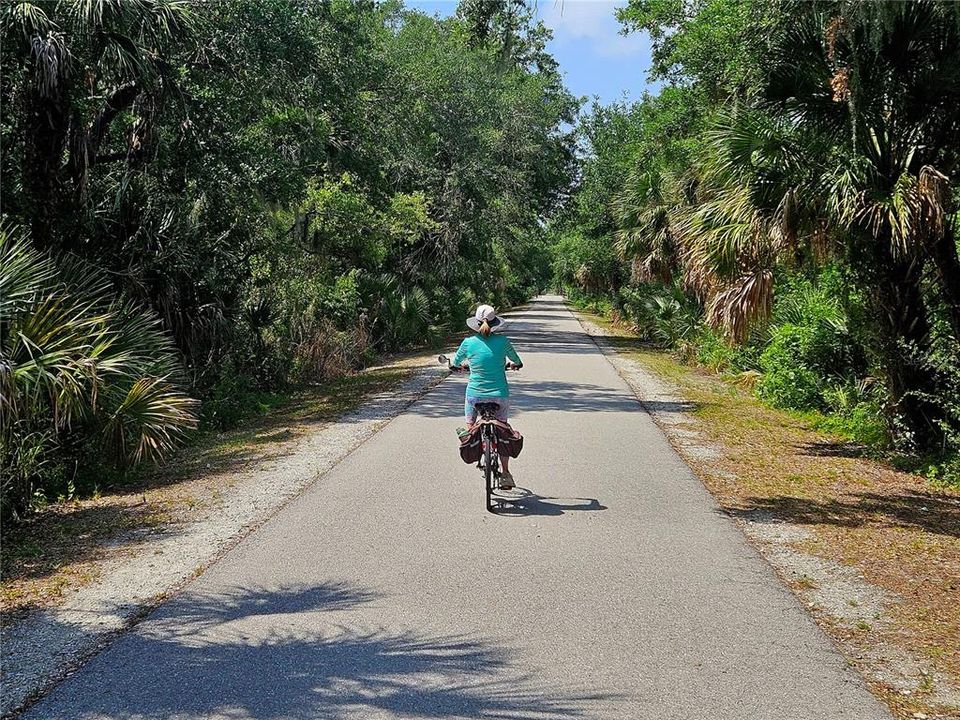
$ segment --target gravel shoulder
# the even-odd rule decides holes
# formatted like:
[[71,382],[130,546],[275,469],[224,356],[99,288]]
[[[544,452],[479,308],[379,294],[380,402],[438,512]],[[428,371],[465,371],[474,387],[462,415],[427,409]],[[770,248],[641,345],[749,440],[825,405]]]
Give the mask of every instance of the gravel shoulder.
[[[150,610],[202,572],[235,544],[310,486],[444,377],[433,356],[418,356],[392,362],[388,369],[402,369],[405,379],[367,397],[359,408],[332,421],[319,423],[307,416],[261,433],[253,439],[260,446],[251,452],[248,444],[231,462],[199,468],[201,479],[190,491],[204,495],[200,498],[178,496],[176,513],[154,513],[152,520],[109,539],[84,566],[83,577],[71,581],[71,587],[53,602],[21,617],[8,617],[2,629],[2,717],[11,717],[118,634],[145,616]],[[202,507],[196,512],[187,512],[197,504]]]
[[[900,719],[960,719],[960,697],[952,670],[950,621],[910,624],[916,597],[905,597],[902,586],[874,581],[867,572],[883,563],[881,548],[863,547],[866,537],[858,537],[859,524],[877,526],[871,529],[890,543],[933,543],[930,576],[906,577],[903,585],[928,588],[921,602],[934,609],[941,603],[943,613],[955,613],[956,602],[930,596],[931,585],[949,583],[950,569],[940,578],[936,573],[957,555],[956,519],[957,497],[941,496],[942,525],[936,525],[930,512],[928,532],[919,527],[903,528],[903,519],[884,528],[876,518],[853,518],[839,522],[843,504],[833,500],[834,514],[809,512],[801,517],[784,510],[806,500],[799,489],[785,493],[793,505],[769,501],[784,489],[772,486],[766,503],[759,500],[767,488],[747,475],[757,475],[747,464],[747,457],[781,451],[763,471],[782,472],[796,482],[803,480],[802,472],[794,475],[789,456],[798,449],[790,445],[776,446],[778,439],[757,438],[766,428],[754,427],[741,444],[722,440],[701,414],[702,395],[690,393],[680,378],[704,388],[719,405],[736,390],[716,378],[699,375],[692,369],[672,367],[676,378],[658,372],[620,341],[629,334],[578,313],[578,319],[633,391],[675,448],[781,578],[792,589],[852,665],[857,667],[872,689]],[[835,472],[867,491],[886,480],[867,460],[852,466],[849,458],[814,458],[829,477]],[[846,501],[835,478],[821,490],[821,505],[830,501],[832,494]],[[914,535],[903,541],[897,534],[910,529]],[[931,511],[936,500],[926,499],[923,510]],[[904,574],[914,570],[905,562],[899,567]],[[835,460],[840,470],[824,467]],[[914,487],[909,496],[919,497]]]

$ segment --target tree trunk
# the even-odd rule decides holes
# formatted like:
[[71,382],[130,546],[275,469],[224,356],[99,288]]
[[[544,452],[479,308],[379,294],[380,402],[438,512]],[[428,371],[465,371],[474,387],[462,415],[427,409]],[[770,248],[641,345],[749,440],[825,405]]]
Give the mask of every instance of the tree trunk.
[[890,244],[877,237],[877,245],[883,248],[878,259],[879,282],[874,287],[874,309],[881,331],[880,345],[889,389],[897,413],[919,450],[937,448],[942,438],[942,430],[938,422],[943,416],[942,410],[927,398],[936,394],[936,379],[932,370],[924,365],[920,356],[929,346],[930,326],[921,288],[922,262],[920,258],[895,258],[890,251]]
[[41,250],[51,249],[56,241],[54,235],[54,223],[59,214],[61,195],[61,171],[69,127],[69,119],[65,92],[62,87],[54,96],[44,96],[36,89],[30,91],[26,104],[26,131],[23,175],[29,200],[35,209],[31,214],[31,228],[33,241]]
[[[77,131],[70,148],[70,159],[68,165],[78,198],[83,194],[89,168],[99,162],[111,161],[117,158],[110,156],[100,156],[100,150],[104,139],[114,119],[122,112],[130,108],[141,92],[139,82],[133,81],[116,88],[107,99],[100,113],[86,130],[81,127],[79,115],[76,121]],[[130,151],[129,147],[121,156],[125,158]]]

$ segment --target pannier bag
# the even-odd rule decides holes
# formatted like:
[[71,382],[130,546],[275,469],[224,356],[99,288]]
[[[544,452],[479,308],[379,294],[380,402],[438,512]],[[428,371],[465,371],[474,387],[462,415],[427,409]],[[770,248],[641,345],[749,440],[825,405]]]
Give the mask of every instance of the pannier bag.
[[464,463],[471,464],[479,463],[482,453],[482,439],[479,424],[473,431],[465,435],[461,438],[459,452]]
[[523,448],[523,436],[508,424],[496,424],[498,451],[501,456],[505,455],[514,458],[518,457]]
[[[497,436],[498,454],[516,458],[523,449],[523,436],[509,425],[499,423],[495,425]],[[482,443],[481,425],[477,425],[472,432],[464,435],[461,439],[459,448],[461,459],[468,464],[475,464],[479,462],[483,452]]]

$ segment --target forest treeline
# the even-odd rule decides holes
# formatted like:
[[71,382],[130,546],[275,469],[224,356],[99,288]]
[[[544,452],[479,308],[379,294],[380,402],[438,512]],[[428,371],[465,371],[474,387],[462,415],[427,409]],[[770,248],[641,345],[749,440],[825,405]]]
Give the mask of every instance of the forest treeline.
[[775,406],[819,413],[827,426],[867,445],[919,458],[937,481],[960,483],[960,275],[955,178],[960,160],[960,5],[950,2],[866,3],[853,0],[631,0],[617,12],[625,32],[648,32],[654,44],[651,77],[663,87],[636,103],[595,104],[587,113],[565,87],[533,4],[522,0],[462,0],[453,16],[440,19],[406,9],[399,1],[303,0],[57,0],[2,3],[0,298],[0,469],[5,517],[126,477],[128,468],[166,456],[194,427],[226,428],[241,421],[263,393],[284,393],[354,371],[380,353],[413,347],[456,327],[477,300],[508,306],[553,283],[577,301],[612,313],[650,340],[732,376]]
[[374,354],[419,344],[463,318],[478,299],[506,306],[529,296],[549,280],[546,223],[568,194],[575,159],[572,129],[580,103],[564,88],[556,63],[544,48],[549,34],[523,2],[467,0],[451,18],[438,19],[404,9],[401,3],[342,0],[222,0],[212,4],[173,0],[40,0],[2,3],[2,226],[0,230],[0,425],[3,514],[19,513],[100,482],[146,459],[163,457],[198,423],[223,428],[242,418],[252,395],[317,383],[359,367]]
[[557,279],[580,301],[613,313],[650,339],[755,387],[759,396],[775,406],[818,413],[825,425],[873,448],[891,448],[926,460],[926,473],[940,482],[960,483],[960,269],[957,231],[957,175],[960,170],[960,4],[940,1],[885,2],[782,0],[632,0],[617,13],[625,31],[648,31],[653,42],[653,77],[663,83],[662,91],[637,103],[598,107],[582,121],[581,132],[588,149],[577,194],[555,226]]

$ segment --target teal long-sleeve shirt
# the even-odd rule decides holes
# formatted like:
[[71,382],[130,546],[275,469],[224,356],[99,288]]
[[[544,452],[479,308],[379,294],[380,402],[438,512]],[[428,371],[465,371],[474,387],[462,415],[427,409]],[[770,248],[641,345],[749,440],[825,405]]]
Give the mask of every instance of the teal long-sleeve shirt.
[[478,333],[463,340],[453,360],[453,365],[461,365],[465,360],[470,366],[470,377],[466,392],[469,397],[509,397],[509,389],[506,377],[505,366],[507,357],[516,364],[522,364],[520,357],[506,336],[493,334],[486,338]]

